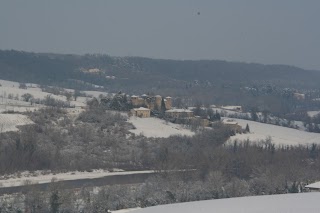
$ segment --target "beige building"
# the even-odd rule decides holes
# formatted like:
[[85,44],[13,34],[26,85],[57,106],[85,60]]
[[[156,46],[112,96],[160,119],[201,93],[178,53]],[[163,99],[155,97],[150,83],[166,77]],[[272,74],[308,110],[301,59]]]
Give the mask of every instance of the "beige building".
[[168,96],[169,97],[167,97],[164,99],[165,105],[166,110],[170,110],[172,107],[172,98]]
[[211,123],[208,119],[202,118],[200,116],[196,116],[190,119],[190,121],[191,124],[194,124],[198,126],[204,127],[208,127],[212,124]]
[[150,117],[150,109],[144,108],[145,107],[141,107],[139,108],[135,108],[131,110],[131,115],[139,117],[144,118]]
[[228,126],[237,133],[238,133],[242,132],[242,128],[235,120],[231,119],[225,119],[221,122],[225,125]]

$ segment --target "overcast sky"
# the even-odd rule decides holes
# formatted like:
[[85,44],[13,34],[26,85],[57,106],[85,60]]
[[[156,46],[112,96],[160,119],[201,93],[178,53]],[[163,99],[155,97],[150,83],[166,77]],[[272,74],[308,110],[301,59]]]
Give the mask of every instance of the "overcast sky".
[[314,0],[172,0],[115,0],[111,1],[85,0],[0,0],[0,49],[12,49],[39,52],[72,53],[104,53],[115,56],[140,56],[171,59],[219,59],[231,61],[258,62],[268,64],[287,64],[309,69],[320,69],[320,0]]

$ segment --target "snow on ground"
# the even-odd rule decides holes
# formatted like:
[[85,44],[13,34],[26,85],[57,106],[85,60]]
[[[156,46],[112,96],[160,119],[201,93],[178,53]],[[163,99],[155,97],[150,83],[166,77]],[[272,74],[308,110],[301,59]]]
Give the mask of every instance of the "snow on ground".
[[31,106],[31,103],[29,102],[27,102],[20,100],[11,99],[5,98],[1,96],[0,97],[0,105],[4,105],[17,106]]
[[118,171],[112,172],[105,170],[94,170],[91,172],[81,172],[77,171],[64,173],[59,173],[55,174],[49,173],[47,175],[45,171],[39,171],[31,174],[30,172],[22,172],[20,176],[15,175],[12,177],[0,176],[0,188],[25,185],[27,183],[32,184],[36,184],[49,183],[54,179],[57,181],[73,180],[84,179],[90,179],[101,178],[107,176],[121,175],[138,174],[143,174],[152,173],[156,172],[152,170],[140,171]]
[[305,145],[315,143],[320,144],[320,133],[315,133],[307,132],[290,128],[273,125],[246,120],[240,119],[232,119],[235,121],[241,126],[245,128],[248,123],[251,133],[245,134],[239,134],[232,136],[230,140],[238,139],[239,140],[246,140],[248,139],[254,141],[264,140],[270,136],[272,140],[272,142],[278,145],[298,145],[300,144]]
[[108,94],[109,93],[98,91],[83,91],[84,93],[90,96],[98,98],[100,95],[107,96]]
[[0,85],[4,87],[19,87],[20,84],[17,82],[9,81],[5,80],[1,80],[0,78]]
[[308,111],[307,113],[309,117],[313,118],[314,117],[318,115],[319,113],[320,115],[320,111]]
[[305,188],[318,189],[320,189],[320,182],[316,182],[305,186]]
[[11,99],[0,97],[0,113],[3,112],[7,111],[20,112],[33,111],[45,106],[36,104],[31,105],[31,103],[23,101]]
[[[10,93],[14,97],[18,96],[21,100],[21,96],[26,93],[30,93],[32,95],[36,98],[43,99],[49,95],[53,98],[58,99],[56,100],[66,101],[66,97],[62,95],[56,95],[42,91],[38,84],[36,84],[26,83],[27,89],[20,89],[19,86],[20,84],[17,82],[2,80],[0,78],[0,97],[4,97],[5,99]],[[73,100],[69,103],[77,107],[81,107],[86,106],[87,101],[91,98],[88,97],[78,97],[76,101]],[[108,93],[99,91],[81,91],[90,96],[98,98],[100,94],[105,96],[109,94]],[[74,89],[65,89],[66,91],[74,93]],[[27,103],[25,102],[25,104],[29,104]]]
[[167,205],[158,206],[146,208],[134,211],[131,213],[164,213],[209,213],[213,212],[224,213],[307,213],[320,213],[319,199],[320,201],[320,193],[299,193],[297,194],[269,195],[261,196],[245,197],[224,199],[201,201],[183,203]]
[[19,106],[11,105],[1,105],[0,103],[0,113],[9,111],[16,112],[28,112],[37,110],[43,107],[44,106],[38,105],[40,106],[21,106],[17,105]]
[[133,124],[133,125],[137,128],[129,131],[139,136],[141,134],[147,137],[161,137],[165,138],[169,137],[173,135],[180,135],[193,136],[195,133],[188,129],[187,129],[180,125],[171,123],[160,119],[151,117],[149,118],[141,118],[133,116],[127,121]]
[[141,209],[142,208],[138,207],[136,208],[131,208],[118,210],[110,211],[113,213],[125,213],[130,212]]
[[[44,92],[39,88],[37,84],[29,84],[31,83],[25,84],[29,87],[26,89],[20,89],[19,87],[19,83],[17,82],[10,81],[0,80],[0,85],[1,83],[0,90],[0,96],[5,98],[10,94],[14,95],[13,96],[13,97],[18,96],[20,99],[23,94],[30,93],[35,98],[43,99],[50,95],[50,97],[57,99],[57,100],[66,101],[66,97],[61,95],[55,95],[50,93]],[[77,106],[81,107],[86,105],[87,98],[83,97],[78,97],[77,101],[70,101],[71,105]]]
[[31,124],[33,123],[27,116],[18,114],[0,114],[0,132],[17,131],[19,131],[18,130],[17,126],[29,124]]
[[250,113],[248,113],[240,112],[228,109],[215,107],[211,107],[211,109],[215,112],[217,112],[224,116],[228,117],[229,116],[250,116]]
[[42,92],[41,89],[37,88],[19,89],[21,88],[15,87],[7,87],[3,86],[1,87],[0,88],[0,95],[5,96],[11,94],[14,96],[18,95],[19,97],[19,98],[24,94],[29,93],[35,97],[33,98],[38,98],[43,99],[47,96],[49,95],[53,98],[64,101],[66,101],[66,97],[64,96],[60,96],[45,92]]

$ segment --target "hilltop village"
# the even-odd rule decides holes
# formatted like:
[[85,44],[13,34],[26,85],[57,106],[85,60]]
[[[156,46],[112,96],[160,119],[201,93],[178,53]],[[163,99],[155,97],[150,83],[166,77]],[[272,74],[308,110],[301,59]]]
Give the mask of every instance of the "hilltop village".
[[[227,110],[235,112],[241,112],[241,106],[235,106],[221,107],[215,108],[219,110],[215,110],[214,107],[205,108],[200,106],[196,107],[192,107],[178,108],[173,107],[173,98],[169,96],[165,97],[158,95],[150,95],[144,94],[140,96],[134,95],[128,96],[127,94],[119,92],[119,93],[112,96],[106,97],[100,97],[100,101],[97,99],[93,99],[88,102],[88,107],[96,106],[99,105],[106,109],[110,110],[123,111],[128,112],[129,117],[136,116],[134,117],[145,118],[154,117],[162,119],[176,124],[180,124],[187,125],[195,127],[209,127],[213,126],[215,122],[221,121],[221,117],[219,111],[220,110]],[[231,119],[223,119],[222,123],[230,127],[230,128],[234,133],[238,133],[242,132],[242,128],[238,124]]]
[[172,107],[172,98],[168,96],[169,97],[163,97],[159,95],[153,96],[149,96],[145,94],[140,97],[135,95],[131,96],[131,103],[134,108],[130,111],[130,115],[138,117],[145,118],[152,116],[160,117],[175,123],[189,124],[198,122],[201,126],[206,127],[210,125],[210,122],[208,118],[202,118],[199,116],[195,116],[193,111],[186,109],[178,109]]

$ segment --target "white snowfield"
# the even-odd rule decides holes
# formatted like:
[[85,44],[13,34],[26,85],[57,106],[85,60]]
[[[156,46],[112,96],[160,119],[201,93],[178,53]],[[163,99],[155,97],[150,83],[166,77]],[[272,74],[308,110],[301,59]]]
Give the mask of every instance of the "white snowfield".
[[0,98],[0,113],[8,111],[19,112],[23,112],[34,111],[39,109],[45,106],[41,105],[32,105],[29,103],[21,101],[16,100],[6,99]]
[[[19,86],[20,84],[17,82],[2,80],[0,80],[0,85],[1,83],[0,90],[0,96],[4,97],[5,96],[9,96],[7,95],[11,94],[15,97],[17,94],[20,99],[22,95],[27,93],[31,94],[35,98],[43,99],[47,97],[48,95],[53,98],[58,99],[56,100],[66,101],[66,97],[61,95],[55,95],[50,93],[44,92],[39,87],[39,85],[30,83],[26,84],[28,88],[26,89],[20,89]],[[77,101],[71,101],[70,104],[76,106],[80,107],[82,106],[86,106],[86,104],[87,98],[83,97],[78,97]],[[86,91],[86,92],[95,94],[95,92],[90,91]],[[26,104],[28,104],[27,101]]]
[[0,78],[0,85],[3,87],[19,87],[19,83],[17,82],[9,81],[5,80],[1,80]]
[[250,116],[250,113],[246,113],[233,110],[225,108],[213,107],[210,108],[215,112],[219,112],[218,113],[222,114],[222,115],[227,117],[232,115],[239,116]]
[[314,117],[319,115],[320,113],[320,111],[308,111],[307,113],[309,117],[313,118]]
[[131,208],[118,210],[110,211],[113,213],[125,213],[130,212],[141,209],[142,208],[138,207],[136,208]]
[[300,193],[298,194],[268,195],[260,196],[245,197],[224,199],[201,201],[183,203],[167,205],[158,206],[146,208],[134,211],[131,213],[320,213],[320,207],[319,203],[320,197],[320,193]]
[[29,124],[33,124],[33,123],[27,116],[18,114],[0,114],[0,132],[16,131],[20,130],[17,127],[17,126]]
[[195,133],[190,130],[185,128],[181,125],[175,124],[156,118],[151,117],[149,118],[141,118],[133,116],[129,118],[128,122],[132,123],[136,128],[129,131],[137,135],[143,134],[146,137],[151,137],[166,138],[174,135],[178,135],[193,136]]
[[306,188],[315,189],[320,189],[320,182],[316,182],[305,186]]
[[232,141],[236,139],[242,141],[248,139],[252,141],[260,141],[265,139],[270,136],[274,144],[279,145],[309,145],[313,143],[320,144],[320,133],[313,133],[294,129],[285,127],[268,124],[251,121],[247,120],[239,119],[232,119],[235,121],[241,126],[245,128],[248,123],[250,129],[250,133],[246,134],[238,134],[230,138]]
[[98,98],[100,95],[105,96],[109,95],[107,94],[109,93],[98,91],[83,91],[85,94],[90,96]]
[[52,174],[52,173],[45,174],[45,172],[38,171],[32,174],[29,172],[23,172],[19,176],[14,175],[10,177],[0,176],[0,188],[10,187],[17,186],[21,186],[27,184],[37,184],[50,183],[53,179],[56,181],[77,180],[80,179],[90,179],[101,178],[107,176],[123,175],[138,174],[142,174],[155,173],[155,170],[135,171],[121,171],[121,170],[113,172],[108,171],[100,169],[101,170],[94,170],[91,172],[80,172],[78,171],[63,173]]

